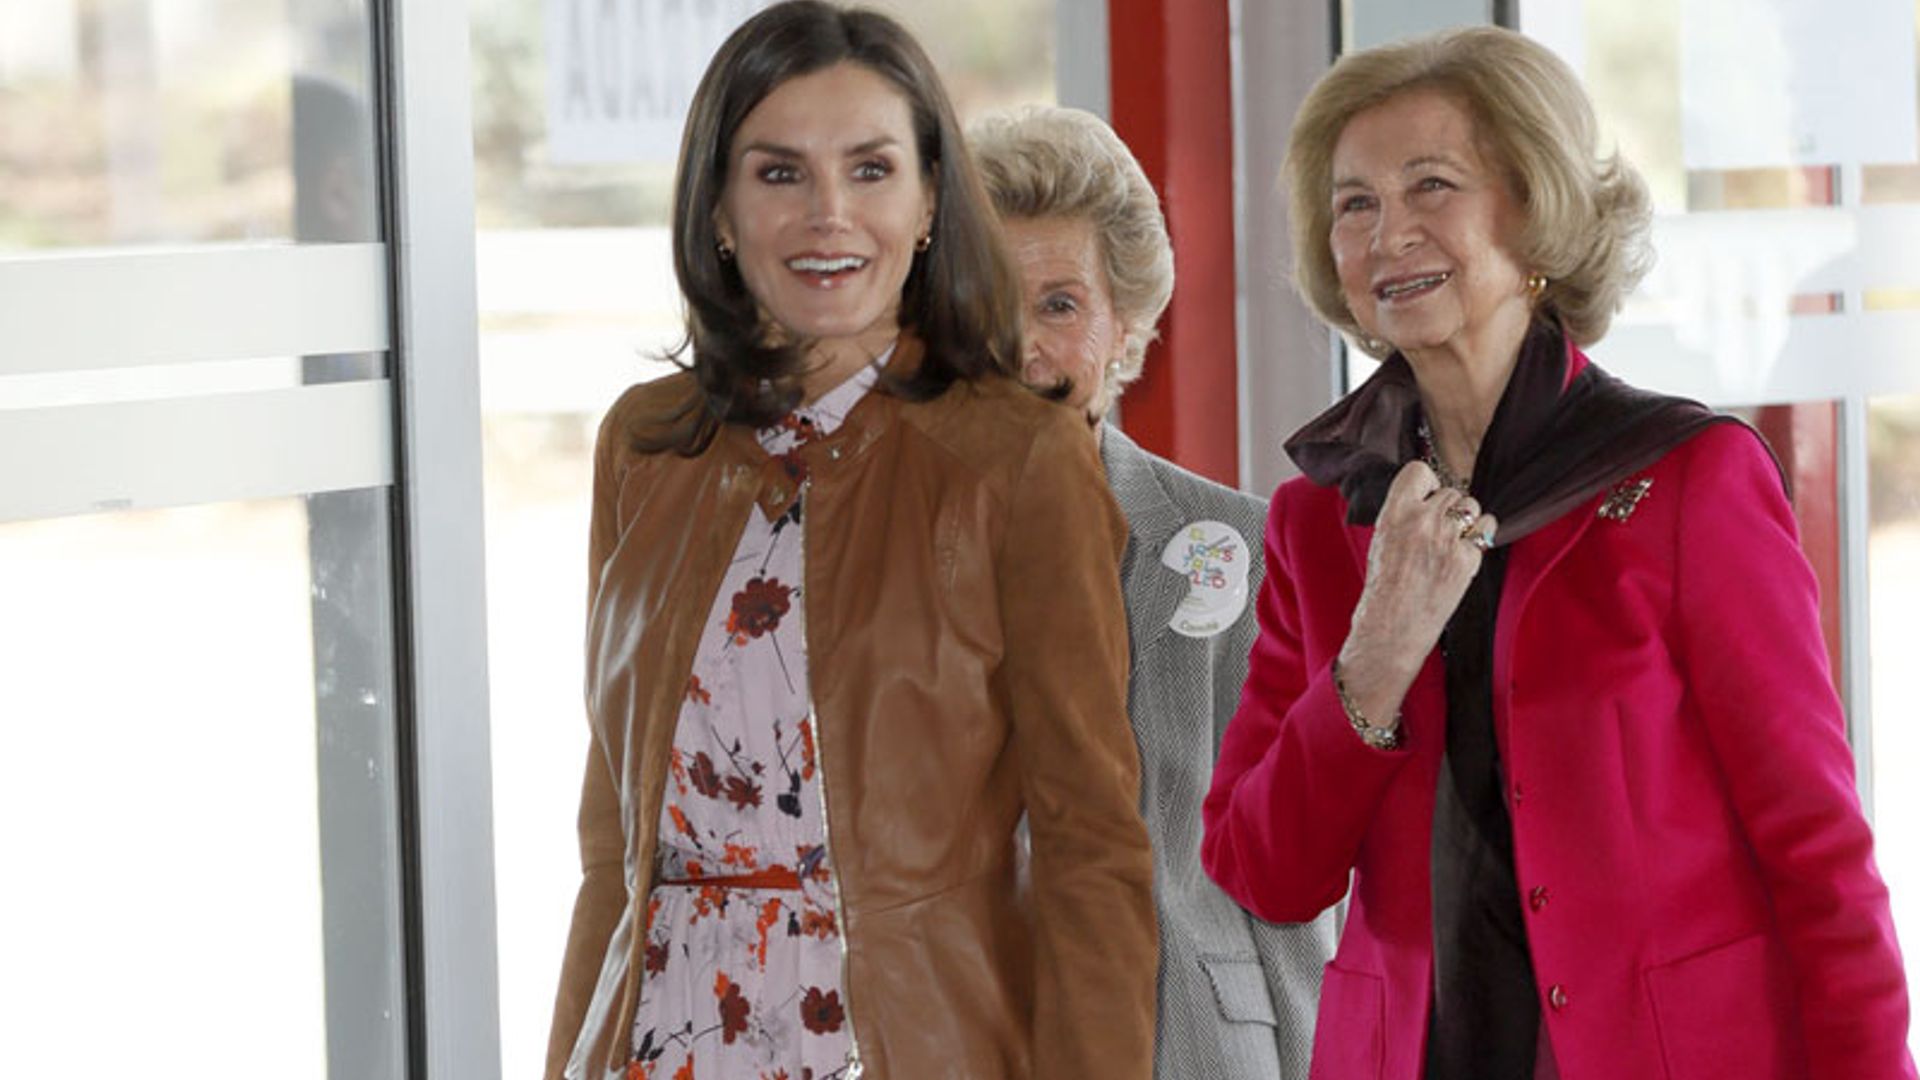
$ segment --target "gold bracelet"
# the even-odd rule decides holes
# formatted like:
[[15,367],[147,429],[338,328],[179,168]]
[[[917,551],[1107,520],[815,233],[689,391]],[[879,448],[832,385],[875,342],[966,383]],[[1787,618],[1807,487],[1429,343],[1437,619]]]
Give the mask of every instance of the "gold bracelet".
[[1403,729],[1398,722],[1400,718],[1396,713],[1396,725],[1390,729],[1373,725],[1369,722],[1353,700],[1341,676],[1339,661],[1337,656],[1332,665],[1332,677],[1336,693],[1348,720],[1355,733],[1370,748],[1387,751],[1398,750],[1403,744]]

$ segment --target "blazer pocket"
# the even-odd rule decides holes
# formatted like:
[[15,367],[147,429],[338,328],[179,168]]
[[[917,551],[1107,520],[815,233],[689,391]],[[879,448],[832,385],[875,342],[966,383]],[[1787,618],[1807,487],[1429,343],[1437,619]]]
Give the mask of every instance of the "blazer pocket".
[[1221,1015],[1228,1022],[1262,1024],[1277,1028],[1277,1021],[1264,971],[1255,954],[1200,956],[1199,961],[1209,980]]
[[1384,981],[1380,976],[1347,970],[1330,961],[1324,968],[1318,1016],[1314,1036],[1309,1080],[1379,1080],[1384,1066]]
[[1729,1079],[1758,1080],[1804,1076],[1806,1063],[1791,972],[1783,947],[1765,930],[1647,970],[1644,977],[1669,1080]]

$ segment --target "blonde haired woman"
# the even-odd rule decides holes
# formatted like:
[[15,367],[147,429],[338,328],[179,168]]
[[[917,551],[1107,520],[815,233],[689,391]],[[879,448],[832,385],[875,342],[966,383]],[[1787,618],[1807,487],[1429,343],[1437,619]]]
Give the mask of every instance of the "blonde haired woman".
[[1295,123],[1286,167],[1299,288],[1322,317],[1386,359],[1379,372],[1287,443],[1305,475],[1280,488],[1269,521],[1260,638],[1206,807],[1205,867],[1230,893],[1269,918],[1311,917],[1351,891],[1350,916],[1323,985],[1312,1075],[1327,1078],[1910,1078],[1907,996],[1884,885],[1878,876],[1819,625],[1816,592],[1778,469],[1754,431],[1694,403],[1633,390],[1585,358],[1645,265],[1647,194],[1629,165],[1597,151],[1592,111],[1572,71],[1543,47],[1509,31],[1479,27],[1345,56],[1311,92]]
[[1203,479],[1140,448],[1116,427],[1102,422],[1141,366],[1173,287],[1173,256],[1158,199],[1132,154],[1104,121],[1077,109],[1043,108],[992,119],[970,131],[970,142],[1023,274],[1027,382],[1055,390],[1084,415],[1100,447],[1107,482],[1128,523],[1128,545],[1120,573],[1131,629],[1130,717],[1142,760],[1141,806],[1154,845],[1156,907],[1161,941],[1154,1071],[1159,1080],[1264,1080],[1305,1075],[1320,968],[1331,951],[1331,917],[1303,926],[1276,926],[1252,917],[1206,879],[1199,866],[1199,812],[1220,735],[1235,706],[1256,626],[1245,599],[1259,585],[1261,500]]

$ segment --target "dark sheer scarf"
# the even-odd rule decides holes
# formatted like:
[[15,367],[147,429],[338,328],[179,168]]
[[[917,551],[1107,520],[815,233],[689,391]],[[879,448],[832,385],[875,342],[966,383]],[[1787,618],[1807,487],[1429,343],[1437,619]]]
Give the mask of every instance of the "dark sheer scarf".
[[[1574,356],[1556,325],[1534,323],[1476,456],[1470,494],[1500,521],[1495,543],[1442,634],[1447,704],[1445,753],[1436,792],[1431,849],[1435,998],[1429,1021],[1426,1080],[1524,1080],[1534,1075],[1541,1012],[1514,863],[1512,833],[1494,724],[1493,642],[1510,545],[1660,458],[1665,452],[1722,418],[1696,402],[1638,391],[1588,363],[1568,379]],[[1351,525],[1373,525],[1396,471],[1419,454],[1420,398],[1411,367],[1397,352],[1368,381],[1291,437],[1285,448],[1310,480],[1343,492]]]

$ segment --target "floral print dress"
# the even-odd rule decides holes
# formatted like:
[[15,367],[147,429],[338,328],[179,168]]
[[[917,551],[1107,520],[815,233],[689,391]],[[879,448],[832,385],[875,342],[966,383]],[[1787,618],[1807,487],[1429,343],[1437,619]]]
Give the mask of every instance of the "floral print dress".
[[[843,957],[833,872],[829,859],[804,633],[803,495],[773,521],[753,510],[704,628],[678,719],[661,813],[655,881],[645,918],[644,965],[627,1080],[846,1080],[853,1048],[842,983]],[[878,377],[875,364],[758,435],[762,444],[798,481],[805,478],[796,448],[833,430]]]

